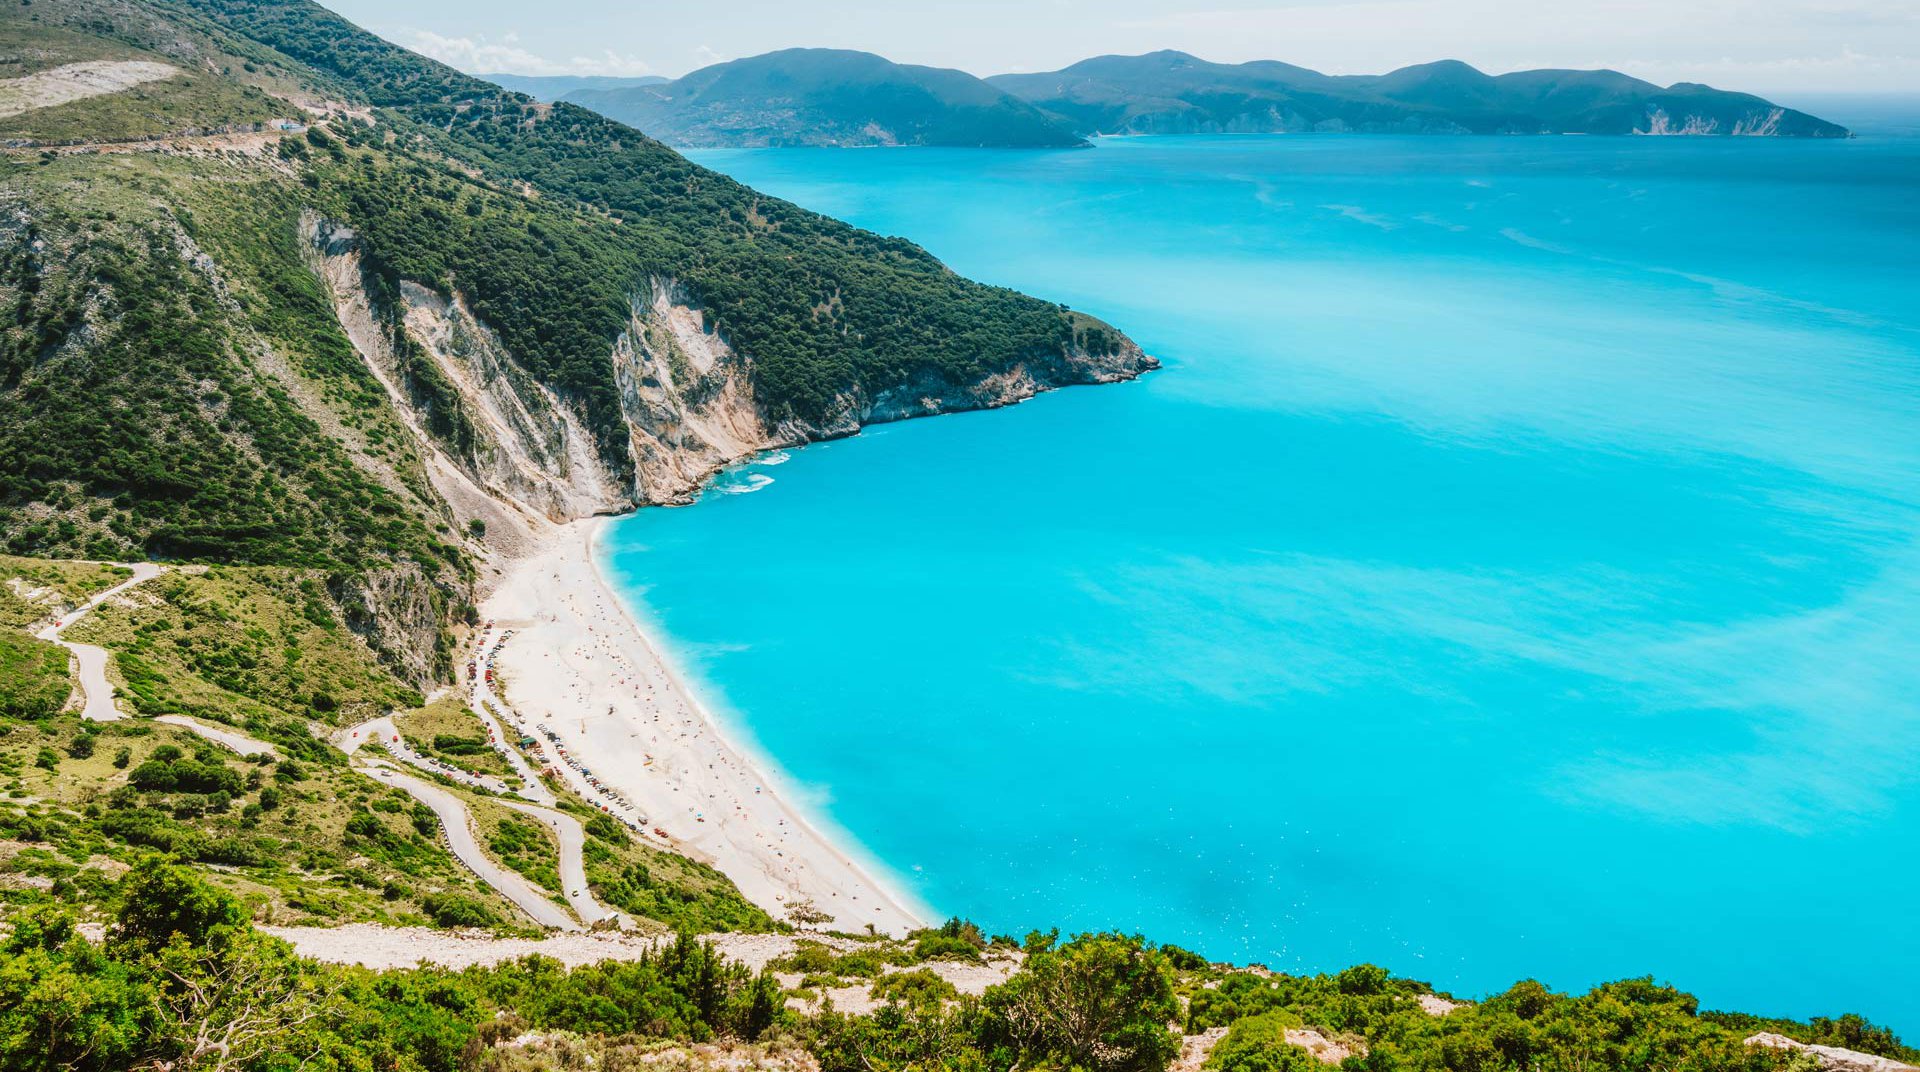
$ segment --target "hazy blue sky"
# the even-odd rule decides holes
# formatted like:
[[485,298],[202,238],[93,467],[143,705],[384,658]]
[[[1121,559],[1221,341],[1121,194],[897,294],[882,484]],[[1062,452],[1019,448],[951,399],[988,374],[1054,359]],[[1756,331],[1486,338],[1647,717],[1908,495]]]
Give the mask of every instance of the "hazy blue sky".
[[1291,3],[1155,0],[833,0],[676,0],[544,0],[321,0],[368,28],[472,72],[679,75],[708,63],[791,46],[832,46],[876,51],[898,61],[957,67],[980,74],[1056,68],[1090,55],[1177,48],[1220,61],[1277,58],[1334,73],[1370,73],[1439,58],[1460,58],[1493,72],[1539,66],[1616,68],[1657,82],[1696,80],[1743,90],[1920,90],[1920,0],[1295,0]]

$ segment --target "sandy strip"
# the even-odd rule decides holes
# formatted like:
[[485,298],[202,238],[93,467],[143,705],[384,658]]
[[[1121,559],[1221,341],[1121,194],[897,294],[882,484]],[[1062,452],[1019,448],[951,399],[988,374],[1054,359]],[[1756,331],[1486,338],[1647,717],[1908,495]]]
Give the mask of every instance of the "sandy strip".
[[[673,939],[669,936],[647,936],[613,933],[559,933],[535,939],[496,937],[484,931],[457,931],[392,927],[368,922],[327,927],[261,927],[257,929],[288,941],[301,955],[332,963],[355,964],[377,970],[408,967],[424,962],[457,969],[471,966],[495,964],[536,954],[549,957],[571,967],[609,961],[631,961]],[[713,934],[701,936],[729,958],[758,971],[774,959],[792,954],[797,940],[793,936],[769,934]],[[828,938],[825,943],[837,949],[853,948],[854,942]]]
[[[904,897],[880,885],[867,870],[824,837],[724,735],[642,633],[596,568],[593,544],[602,522],[592,519],[560,526],[508,570],[482,609],[500,629],[514,631],[492,660],[503,678],[503,699],[519,716],[554,733],[573,761],[635,806],[648,830],[663,829],[674,850],[712,864],[730,877],[748,898],[783,920],[794,904],[807,902],[833,917],[827,928],[900,933],[923,924],[924,915]],[[586,775],[561,764],[570,781]]]

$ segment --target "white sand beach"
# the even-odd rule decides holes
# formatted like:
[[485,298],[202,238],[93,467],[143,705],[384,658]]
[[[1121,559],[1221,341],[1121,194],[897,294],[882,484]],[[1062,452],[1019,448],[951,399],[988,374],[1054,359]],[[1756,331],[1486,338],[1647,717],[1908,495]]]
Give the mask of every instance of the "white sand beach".
[[720,729],[638,627],[596,567],[594,543],[605,519],[590,519],[552,528],[536,539],[528,554],[512,562],[481,608],[497,629],[513,631],[491,660],[504,699],[530,722],[551,730],[570,756],[643,813],[650,840],[717,867],[750,899],[783,920],[794,906],[808,903],[833,918],[823,928],[859,932],[869,926],[895,935],[925,922],[922,909],[888,889],[814,827]]

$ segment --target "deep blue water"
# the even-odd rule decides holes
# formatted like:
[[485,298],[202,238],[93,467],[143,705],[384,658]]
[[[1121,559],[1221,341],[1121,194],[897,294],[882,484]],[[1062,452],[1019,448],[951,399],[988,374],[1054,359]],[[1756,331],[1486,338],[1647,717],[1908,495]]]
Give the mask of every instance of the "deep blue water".
[[842,828],[929,905],[1017,935],[1034,926],[1133,929],[1219,957],[1315,971],[1369,960],[1472,996],[1532,975],[1562,989],[1647,972],[1699,993],[1707,1005],[1800,1016],[1854,1009],[1920,1035],[1920,139],[1873,135],[1844,143],[1664,139],[1243,137],[1109,141],[1077,153],[774,150],[702,153],[702,162],[820,211],[918,241],[966,274],[1067,302],[1112,320],[1168,365],[1140,384],[1059,392],[1010,410],[896,424],[729,475],[694,508],[642,511],[610,534],[609,560],[708,696]]

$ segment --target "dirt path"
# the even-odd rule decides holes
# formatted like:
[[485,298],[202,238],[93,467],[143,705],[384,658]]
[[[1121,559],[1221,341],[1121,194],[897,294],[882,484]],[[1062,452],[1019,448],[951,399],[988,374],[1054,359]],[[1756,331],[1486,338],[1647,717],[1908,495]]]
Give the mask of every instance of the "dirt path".
[[355,764],[358,769],[382,782],[402,789],[430,807],[440,820],[450,851],[481,879],[543,926],[563,930],[580,930],[580,924],[524,877],[497,864],[485,854],[474,835],[469,811],[464,803],[448,790],[405,773],[392,763],[378,758]]
[[109,652],[96,646],[71,642],[61,639],[62,633],[106,600],[159,575],[164,568],[154,563],[142,562],[126,565],[134,573],[130,579],[100,593],[38,633],[38,638],[60,644],[72,654],[84,700],[82,715],[85,720],[104,722],[123,718],[114,703],[115,690],[106,673]]
[[351,757],[364,745],[377,743],[398,761],[426,772],[448,778],[460,784],[491,793],[510,793],[513,787],[503,779],[474,774],[414,751],[407,743],[390,716],[384,716],[335,731],[332,742]]

